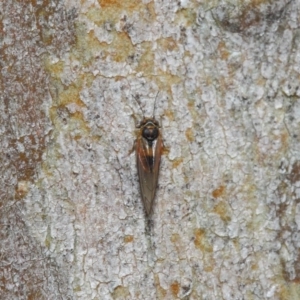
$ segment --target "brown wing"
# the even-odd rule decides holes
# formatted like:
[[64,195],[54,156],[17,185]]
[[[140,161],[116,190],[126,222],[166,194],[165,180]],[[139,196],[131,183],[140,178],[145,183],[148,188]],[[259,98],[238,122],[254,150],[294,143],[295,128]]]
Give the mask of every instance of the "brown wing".
[[143,137],[138,138],[136,144],[137,166],[139,178],[141,195],[146,214],[151,215],[158,179],[159,169],[160,163],[163,144],[160,135],[154,142],[153,142],[151,146],[148,143]]

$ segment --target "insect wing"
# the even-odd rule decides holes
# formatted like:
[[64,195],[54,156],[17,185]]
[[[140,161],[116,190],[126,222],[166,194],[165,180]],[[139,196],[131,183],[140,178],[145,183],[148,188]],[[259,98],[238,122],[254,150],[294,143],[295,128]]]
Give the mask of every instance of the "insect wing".
[[162,143],[162,139],[159,135],[158,138],[150,145],[147,140],[142,137],[138,138],[136,146],[137,161],[137,165],[139,178],[141,195],[145,210],[147,215],[151,215],[154,198],[157,186],[159,170],[162,149],[163,145]]

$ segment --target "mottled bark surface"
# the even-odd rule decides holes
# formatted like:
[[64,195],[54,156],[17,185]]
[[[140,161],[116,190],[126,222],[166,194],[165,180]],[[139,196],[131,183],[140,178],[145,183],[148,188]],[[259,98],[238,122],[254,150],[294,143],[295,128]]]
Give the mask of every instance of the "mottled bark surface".
[[[300,1],[154,1],[14,1],[0,2],[1,59],[0,132],[1,136],[0,233],[0,299],[250,299],[300,299],[300,146],[300,92],[299,86],[300,68]],[[135,156],[131,151],[135,138],[135,119],[152,115],[154,100],[159,90],[155,114],[161,122],[166,151],[163,156],[150,233],[146,231],[145,219],[139,192]]]
[[[49,115],[49,110],[52,105],[52,101],[49,93],[49,74],[45,67],[45,58],[54,56],[61,57],[68,50],[75,37],[72,28],[72,10],[68,14],[62,3],[51,1],[9,1],[0,2],[1,19],[0,24],[1,34],[0,63],[1,67],[0,80],[1,91],[0,100],[0,135],[1,149],[0,166],[1,170],[0,183],[0,279],[0,299],[60,299],[73,293],[67,278],[54,257],[48,250],[44,242],[37,240],[31,227],[33,224],[26,215],[26,196],[32,185],[39,189],[39,174],[41,170],[43,158],[47,150],[52,124]],[[44,214],[45,221],[49,218]],[[43,211],[38,215],[42,217]],[[34,203],[35,199],[29,200]]]

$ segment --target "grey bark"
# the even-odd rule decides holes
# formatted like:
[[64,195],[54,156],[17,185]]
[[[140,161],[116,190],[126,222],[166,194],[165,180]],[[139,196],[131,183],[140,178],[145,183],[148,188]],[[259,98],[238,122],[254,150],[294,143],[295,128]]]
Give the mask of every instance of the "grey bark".
[[[0,263],[0,299],[299,299],[300,259],[299,249],[300,205],[299,96],[300,57],[299,40],[299,1],[142,1],[41,1],[21,2],[9,0],[1,3],[1,65],[0,132],[1,136]],[[146,222],[140,198],[135,158],[131,151],[135,138],[135,120],[152,114],[155,97],[159,91],[154,115],[161,121],[166,150],[163,156],[150,233],[146,229]]]

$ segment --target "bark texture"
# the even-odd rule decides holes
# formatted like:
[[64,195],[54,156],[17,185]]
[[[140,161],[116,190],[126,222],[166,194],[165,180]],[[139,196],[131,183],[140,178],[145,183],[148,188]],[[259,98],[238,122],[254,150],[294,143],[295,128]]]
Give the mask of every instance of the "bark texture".
[[[0,131],[1,154],[0,161],[0,299],[229,299],[300,299],[300,150],[299,146],[300,112],[300,1],[277,0],[271,1],[163,1],[107,0],[25,1],[7,0],[0,3],[1,60]],[[130,153],[135,139],[135,120],[152,115],[155,98],[159,91],[154,115],[161,123],[166,150],[163,156],[153,214],[148,225],[141,204],[134,153]]]

